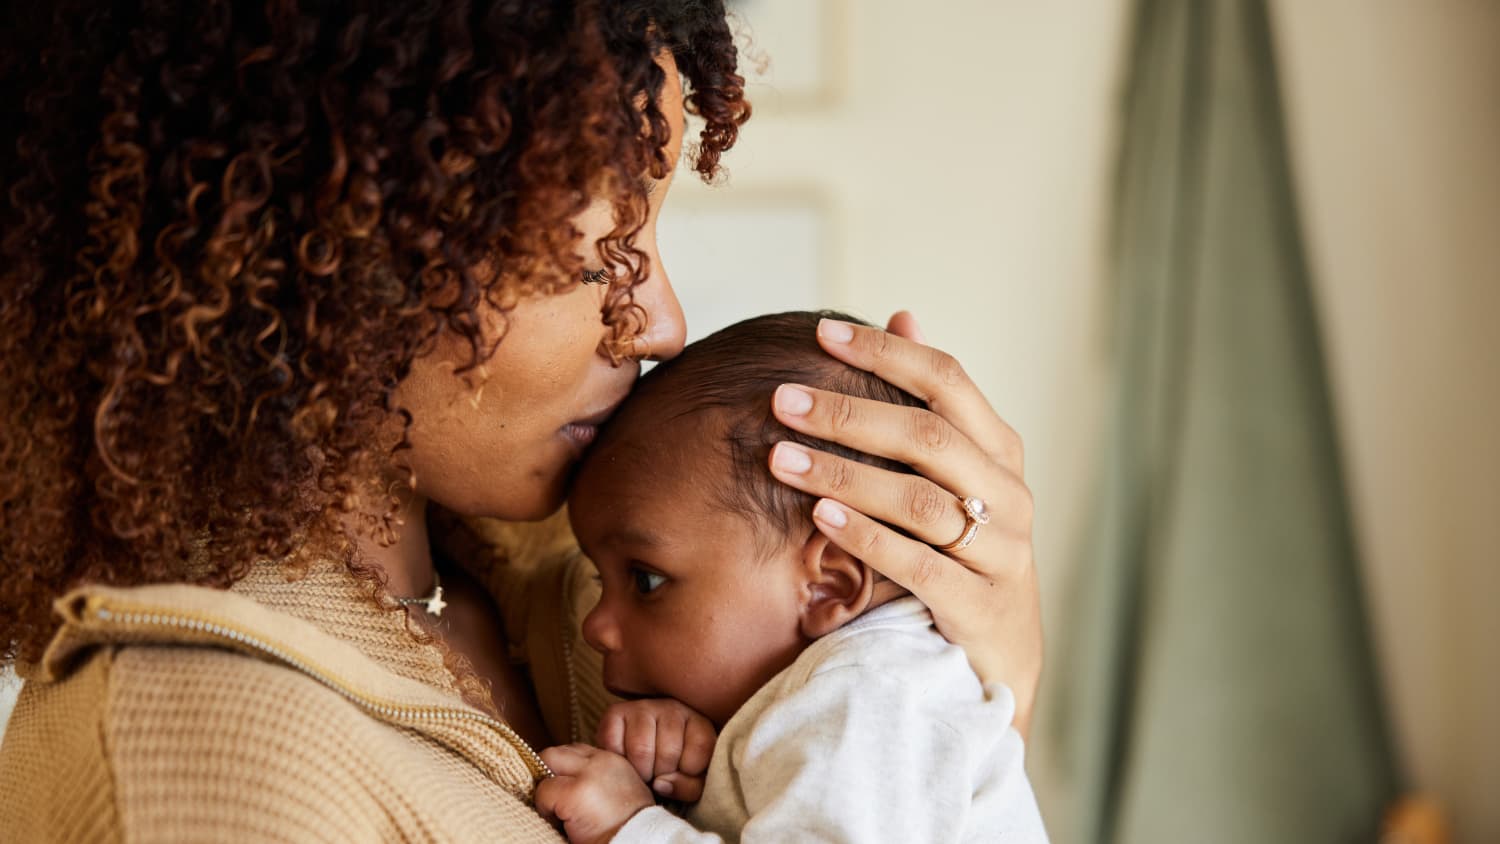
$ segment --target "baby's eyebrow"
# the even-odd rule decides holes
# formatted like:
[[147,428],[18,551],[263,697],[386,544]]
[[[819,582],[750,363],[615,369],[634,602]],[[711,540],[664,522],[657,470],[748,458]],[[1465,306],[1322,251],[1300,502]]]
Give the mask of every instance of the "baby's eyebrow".
[[610,531],[604,538],[604,542],[613,547],[652,548],[662,545],[660,536],[648,530],[632,526],[623,526]]

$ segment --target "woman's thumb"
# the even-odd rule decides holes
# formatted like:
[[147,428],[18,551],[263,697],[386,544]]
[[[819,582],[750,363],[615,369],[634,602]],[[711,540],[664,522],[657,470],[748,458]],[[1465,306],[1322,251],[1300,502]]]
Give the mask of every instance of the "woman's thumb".
[[891,333],[919,343],[925,343],[926,339],[914,315],[910,311],[902,310],[892,315],[887,324],[887,331]]

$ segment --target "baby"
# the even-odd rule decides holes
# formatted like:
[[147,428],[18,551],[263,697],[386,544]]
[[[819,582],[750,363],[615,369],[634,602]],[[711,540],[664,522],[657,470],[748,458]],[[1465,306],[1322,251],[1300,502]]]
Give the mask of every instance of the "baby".
[[[627,702],[612,706],[600,728],[600,748],[578,745],[551,748],[542,754],[557,775],[537,786],[537,807],[562,822],[572,842],[860,841],[1046,841],[1046,836],[1025,771],[1020,737],[1011,727],[1015,701],[1005,686],[981,687],[961,649],[941,638],[921,603],[817,532],[810,517],[814,498],[775,481],[767,468],[771,447],[785,439],[898,472],[909,468],[793,432],[771,416],[771,394],[785,382],[920,408],[917,399],[822,352],[814,337],[818,320],[844,315],[795,312],[748,319],[698,342],[644,377],[581,465],[569,507],[574,533],[601,574],[603,597],[584,622],[584,636],[604,657],[604,685]],[[689,800],[706,763],[702,797],[683,819],[656,805],[651,790]]]

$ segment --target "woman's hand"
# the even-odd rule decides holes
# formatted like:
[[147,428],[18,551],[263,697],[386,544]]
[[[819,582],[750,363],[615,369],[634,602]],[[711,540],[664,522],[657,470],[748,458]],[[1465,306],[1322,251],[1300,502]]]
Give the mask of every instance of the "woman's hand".
[[[921,344],[915,320],[903,311],[892,318],[889,331],[825,319],[818,325],[819,344],[835,358],[872,373],[925,401],[929,409],[908,408],[795,385],[783,385],[774,396],[775,417],[793,430],[911,465],[920,475],[896,473],[782,442],[771,455],[772,474],[787,484],[821,498],[814,510],[815,524],[830,540],[910,591],[931,609],[939,632],[963,648],[982,683],[1008,685],[1016,699],[1015,727],[1026,737],[1042,664],[1042,636],[1038,585],[1032,548],[1032,498],[1024,480],[1021,438],[996,413],[953,356]],[[962,502],[965,497],[982,498],[990,518],[963,548],[944,552],[937,548],[964,537],[971,524]]]

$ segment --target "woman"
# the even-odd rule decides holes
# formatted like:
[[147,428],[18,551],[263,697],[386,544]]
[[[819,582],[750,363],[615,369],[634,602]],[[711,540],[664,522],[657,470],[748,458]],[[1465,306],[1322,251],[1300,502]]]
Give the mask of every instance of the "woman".
[[[685,110],[702,116],[692,164],[707,179],[749,115],[722,6],[716,2],[143,2],[15,4],[2,28],[5,125],[20,127],[4,153],[0,390],[7,398],[0,435],[0,642],[28,680],[0,753],[0,826],[25,839],[316,837],[557,840],[528,799],[544,769],[531,747],[582,729],[580,658],[564,631],[577,558],[504,552],[486,518],[537,519],[558,508],[571,465],[631,386],[641,360],[672,357],[683,345],[683,318],[655,247],[655,224],[683,144]],[[772,467],[785,482],[841,503],[845,519],[820,528],[923,599],[986,682],[1007,682],[1029,714],[1041,663],[1040,631],[1020,443],[950,358],[919,344],[913,320],[900,314],[885,331],[822,338],[825,349],[927,399],[933,412],[896,416],[826,393],[774,411],[794,428],[912,463],[925,478],[891,478],[821,454],[807,467]],[[994,518],[979,529],[956,495],[984,498]],[[436,534],[427,511],[469,518]],[[459,559],[435,566],[434,543]]]

